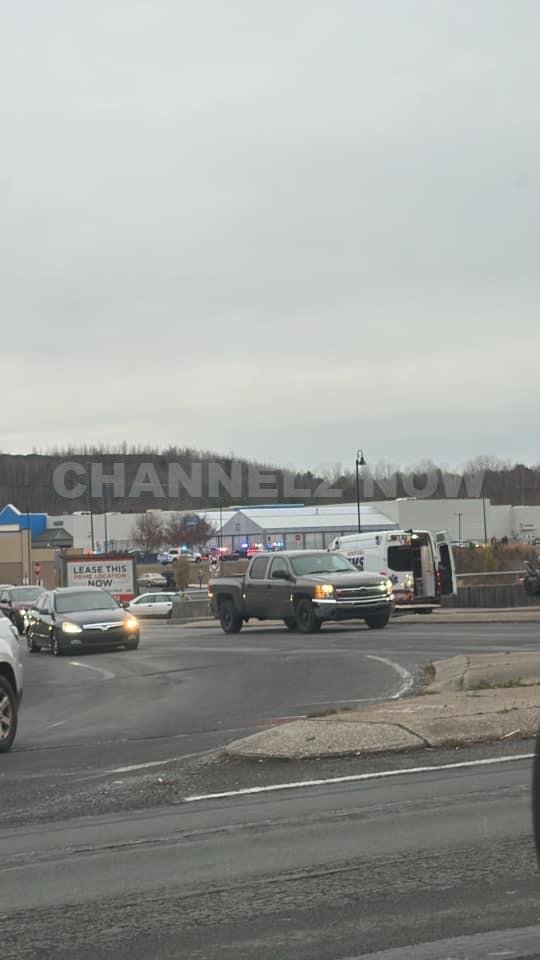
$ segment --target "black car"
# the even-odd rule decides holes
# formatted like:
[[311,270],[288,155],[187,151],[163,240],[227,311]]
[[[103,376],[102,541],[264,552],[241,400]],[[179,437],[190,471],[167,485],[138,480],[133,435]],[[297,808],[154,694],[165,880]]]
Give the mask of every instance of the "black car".
[[43,593],[32,609],[28,618],[27,639],[29,652],[33,653],[45,648],[57,656],[83,648],[91,649],[122,646],[127,649],[136,649],[139,644],[139,621],[129,613],[109,594],[100,588],[88,587],[68,587]]
[[0,609],[6,616],[10,618],[21,634],[24,632],[25,624],[25,618],[28,610],[34,606],[38,599],[44,592],[44,588],[39,586],[25,585],[1,589],[0,595]]

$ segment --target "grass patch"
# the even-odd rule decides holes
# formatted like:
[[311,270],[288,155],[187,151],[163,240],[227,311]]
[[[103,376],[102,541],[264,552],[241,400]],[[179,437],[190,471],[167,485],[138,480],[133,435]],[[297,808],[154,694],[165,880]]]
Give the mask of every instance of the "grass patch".
[[306,715],[306,719],[313,719],[322,718],[330,716],[349,711],[353,711],[357,708],[349,706],[345,706],[343,707],[332,707],[314,711],[311,712]]
[[498,689],[506,689],[538,685],[536,684],[525,684],[521,678],[518,678],[496,683],[491,683],[485,680],[481,680],[473,684],[467,688],[470,691],[474,691]]
[[424,667],[424,679],[425,683],[429,684],[435,679],[436,673],[435,667],[432,661]]

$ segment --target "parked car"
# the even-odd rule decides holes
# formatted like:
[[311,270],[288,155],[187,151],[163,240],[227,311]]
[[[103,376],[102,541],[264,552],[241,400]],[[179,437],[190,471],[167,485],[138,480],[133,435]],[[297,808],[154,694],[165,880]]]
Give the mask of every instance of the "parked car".
[[44,587],[27,585],[11,587],[0,591],[0,609],[4,614],[10,618],[21,634],[25,632],[26,623],[25,622],[26,613],[31,608],[38,598],[44,591]]
[[148,572],[140,575],[137,580],[139,587],[149,588],[163,587],[167,586],[167,580],[166,576],[160,573]]
[[56,656],[83,647],[94,649],[102,647],[121,646],[127,649],[136,649],[139,644],[139,624],[137,619],[104,590],[96,587],[67,587],[44,592],[37,601],[31,612],[27,633],[28,652],[33,653],[45,648]]
[[380,574],[361,572],[341,554],[321,550],[317,551],[287,551],[253,556],[245,575],[215,578],[209,581],[208,593],[213,614],[219,619],[224,633],[237,633],[248,619],[282,619],[289,630],[297,630],[302,633],[317,633],[323,621],[361,619],[371,628],[382,628],[386,626],[393,610],[394,598],[392,580]]
[[144,593],[126,604],[126,610],[135,616],[143,618],[169,618],[171,615],[174,598],[179,595],[175,592],[171,592],[164,591],[157,593]]
[[21,659],[21,648],[17,631],[10,618],[0,612],[0,753],[6,752],[11,748],[16,736],[18,717],[18,712],[23,690],[23,669]]

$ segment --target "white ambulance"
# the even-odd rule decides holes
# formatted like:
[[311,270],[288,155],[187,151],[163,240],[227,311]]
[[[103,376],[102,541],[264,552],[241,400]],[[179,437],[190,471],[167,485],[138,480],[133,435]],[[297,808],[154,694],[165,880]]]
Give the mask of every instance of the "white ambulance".
[[391,530],[370,532],[340,536],[331,543],[329,549],[339,551],[361,570],[379,573],[393,580],[397,608],[407,608],[421,612],[428,612],[441,601],[441,596],[457,594],[457,585],[454,560],[451,543],[447,532],[443,531],[433,535],[429,531],[413,530]]

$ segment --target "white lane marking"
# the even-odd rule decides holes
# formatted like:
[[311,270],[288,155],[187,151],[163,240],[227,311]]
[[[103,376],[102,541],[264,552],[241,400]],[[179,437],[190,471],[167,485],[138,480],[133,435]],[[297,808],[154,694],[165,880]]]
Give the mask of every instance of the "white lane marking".
[[486,766],[519,761],[534,759],[537,754],[530,754],[516,755],[505,757],[489,758],[473,761],[465,761],[447,764],[409,768],[402,768],[390,770],[322,779],[310,780],[284,783],[255,787],[204,795],[194,795],[183,798],[183,802],[189,803],[230,798],[311,787],[359,782],[415,774],[438,772]]
[[89,664],[83,663],[76,661],[69,661],[70,665],[81,667],[97,672],[103,676],[105,680],[110,680],[115,678],[115,674],[112,672],[99,667],[94,666]]
[[105,771],[106,775],[110,775],[124,773],[165,765],[184,758],[181,757],[175,757],[162,760],[148,762],[120,767]]
[[48,729],[51,729],[57,727],[66,723],[66,719],[61,721],[55,722],[48,724]]
[[404,668],[399,664],[392,660],[379,656],[366,654],[367,658],[386,664],[395,670],[401,678],[403,682],[398,691],[388,699],[398,699],[413,686],[414,680],[413,676]]

